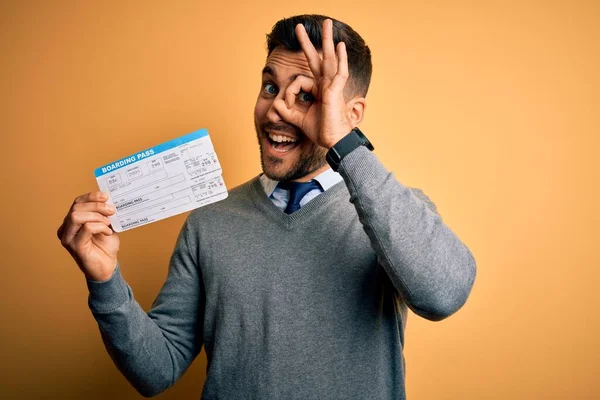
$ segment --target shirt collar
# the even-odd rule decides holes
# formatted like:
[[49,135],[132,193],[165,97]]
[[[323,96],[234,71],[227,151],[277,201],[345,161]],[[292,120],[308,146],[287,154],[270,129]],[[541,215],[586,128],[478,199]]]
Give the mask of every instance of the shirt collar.
[[[336,172],[329,168],[323,172],[313,178],[313,179],[317,180],[325,192],[327,190],[339,182],[343,180],[340,174]],[[272,195],[276,188],[279,181],[276,181],[269,178],[264,174],[261,174],[259,179],[262,186],[268,198]]]

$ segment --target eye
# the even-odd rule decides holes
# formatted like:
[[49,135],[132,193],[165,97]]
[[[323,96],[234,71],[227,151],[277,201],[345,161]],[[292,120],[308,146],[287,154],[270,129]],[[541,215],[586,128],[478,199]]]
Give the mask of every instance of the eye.
[[263,83],[263,89],[266,93],[271,94],[277,94],[278,90],[277,86],[269,82],[265,82],[267,83]]
[[314,96],[311,93],[301,92],[298,94],[298,98],[301,102],[310,103],[315,101],[315,100]]

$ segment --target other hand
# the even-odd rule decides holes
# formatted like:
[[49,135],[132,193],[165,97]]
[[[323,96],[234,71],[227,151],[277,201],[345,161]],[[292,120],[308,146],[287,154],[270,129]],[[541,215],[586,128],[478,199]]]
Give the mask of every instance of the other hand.
[[75,199],[62,224],[57,231],[57,235],[63,245],[69,252],[87,278],[96,281],[104,281],[109,279],[116,267],[120,240],[118,235],[112,230],[108,216],[115,214],[116,210],[113,205],[107,204],[108,197],[106,193],[97,191],[84,194]]

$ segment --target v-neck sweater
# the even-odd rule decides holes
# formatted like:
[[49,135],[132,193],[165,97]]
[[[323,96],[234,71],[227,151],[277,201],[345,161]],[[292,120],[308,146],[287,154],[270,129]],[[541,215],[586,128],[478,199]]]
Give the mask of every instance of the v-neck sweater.
[[148,314],[138,305],[118,266],[108,282],[88,282],[90,307],[99,325],[106,348],[120,370],[141,394],[152,397],[174,384],[204,346],[207,357],[207,370],[202,399],[405,399],[404,333],[408,308],[426,319],[439,320],[450,316],[464,304],[475,280],[476,263],[468,247],[446,226],[432,201],[419,189],[404,186],[365,148],[358,148],[343,159],[339,171],[344,179],[288,216],[268,199],[257,177],[231,190],[227,199],[192,211],[182,228],[170,261],[168,276]]

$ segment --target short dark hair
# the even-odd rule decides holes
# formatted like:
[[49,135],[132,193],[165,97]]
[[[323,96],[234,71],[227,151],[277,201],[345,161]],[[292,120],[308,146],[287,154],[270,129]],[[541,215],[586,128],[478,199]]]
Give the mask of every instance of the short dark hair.
[[340,42],[344,42],[347,50],[349,71],[350,77],[348,82],[352,85],[352,93],[366,96],[370,82],[372,73],[371,52],[362,37],[348,25],[335,19],[322,15],[310,14],[312,15],[300,15],[282,19],[275,24],[267,37],[268,57],[276,47],[281,46],[289,51],[298,52],[302,50],[295,33],[295,27],[299,24],[303,24],[311,41],[317,50],[321,50],[322,46],[321,32],[323,21],[330,18],[333,23],[333,37],[335,47]]

